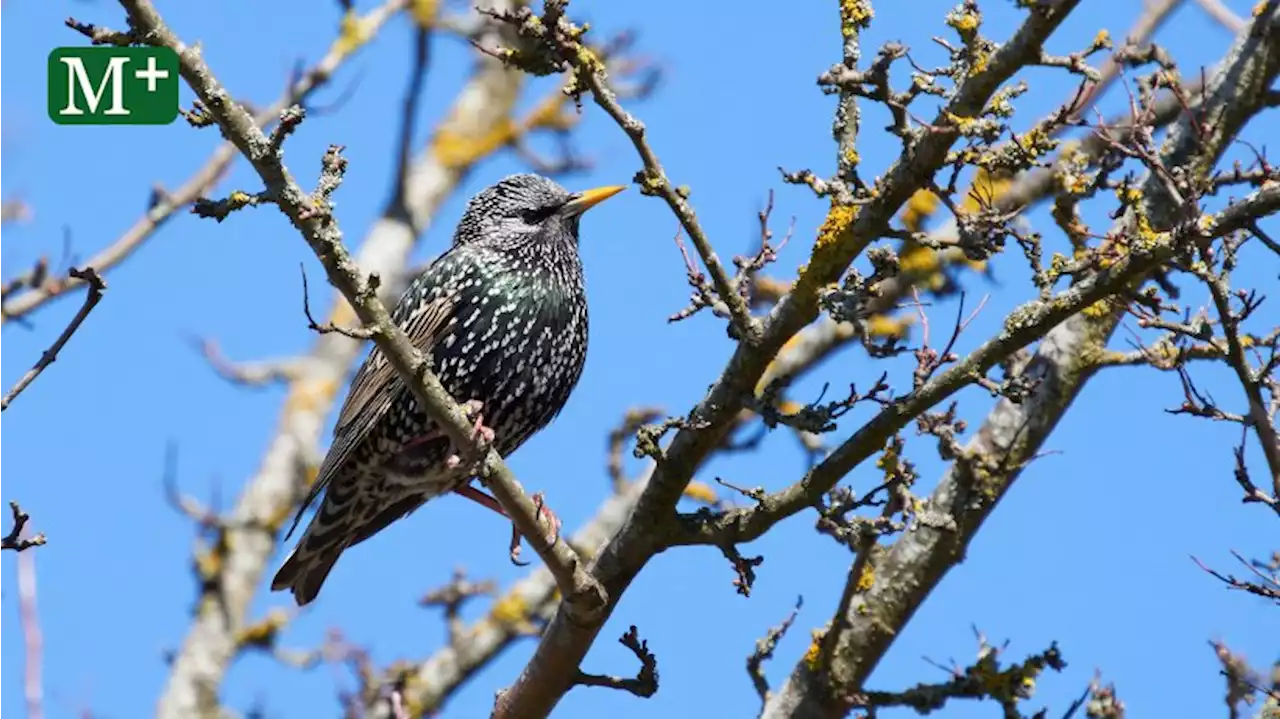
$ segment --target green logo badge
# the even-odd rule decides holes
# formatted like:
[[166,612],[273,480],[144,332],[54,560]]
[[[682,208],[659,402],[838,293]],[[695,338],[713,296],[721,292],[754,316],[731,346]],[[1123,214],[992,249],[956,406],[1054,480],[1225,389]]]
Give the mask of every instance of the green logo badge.
[[48,63],[48,114],[55,123],[66,125],[160,125],[172,123],[179,114],[179,62],[177,54],[169,48],[135,47],[58,47],[50,53]]

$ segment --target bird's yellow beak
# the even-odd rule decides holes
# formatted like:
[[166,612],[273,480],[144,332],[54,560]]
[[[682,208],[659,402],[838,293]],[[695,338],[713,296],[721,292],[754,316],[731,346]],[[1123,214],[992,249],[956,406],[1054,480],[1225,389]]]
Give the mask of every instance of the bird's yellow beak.
[[626,189],[626,186],[603,186],[578,193],[576,197],[564,206],[564,212],[569,216],[575,216],[580,215],[589,209]]

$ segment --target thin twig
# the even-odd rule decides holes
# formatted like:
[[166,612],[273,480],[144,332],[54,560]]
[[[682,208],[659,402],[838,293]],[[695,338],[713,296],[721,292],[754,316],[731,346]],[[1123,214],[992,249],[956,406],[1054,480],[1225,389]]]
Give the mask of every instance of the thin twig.
[[632,625],[629,629],[619,640],[622,645],[632,651],[641,663],[641,668],[635,677],[627,678],[605,675],[589,674],[579,671],[574,683],[579,685],[611,688],[626,691],[643,698],[651,697],[657,692],[659,679],[657,669],[656,658],[648,649],[647,642],[639,639],[636,626]]
[[0,401],[0,412],[4,411],[16,397],[24,391],[45,369],[57,359],[57,355],[100,301],[106,289],[106,284],[92,266],[81,270],[72,268],[69,275],[88,284],[88,290],[83,305],[57,339],[41,356],[34,366],[18,380]]
[[24,531],[31,518],[20,506],[16,501],[9,501],[12,517],[12,526],[10,532],[0,540],[0,550],[10,550],[20,552],[36,546],[44,545],[47,541],[44,533],[38,533],[31,537],[23,537]]

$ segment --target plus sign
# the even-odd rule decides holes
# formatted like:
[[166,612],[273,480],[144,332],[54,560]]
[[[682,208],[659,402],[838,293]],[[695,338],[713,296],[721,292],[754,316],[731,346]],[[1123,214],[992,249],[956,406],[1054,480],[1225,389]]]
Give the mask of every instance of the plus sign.
[[145,80],[148,86],[148,92],[153,93],[156,91],[156,81],[162,79],[167,79],[170,74],[168,70],[157,70],[155,57],[147,57],[147,66],[145,70],[139,70],[135,71],[135,78]]

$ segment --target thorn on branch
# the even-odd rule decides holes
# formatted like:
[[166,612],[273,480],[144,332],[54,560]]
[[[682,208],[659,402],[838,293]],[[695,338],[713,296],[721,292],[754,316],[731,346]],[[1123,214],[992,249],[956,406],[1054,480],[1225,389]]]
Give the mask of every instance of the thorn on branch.
[[24,531],[31,518],[16,501],[9,501],[12,517],[12,528],[0,541],[0,550],[24,551],[33,547],[45,545],[47,540],[43,533],[38,533],[30,537],[23,537]]
[[626,691],[642,698],[652,697],[657,691],[659,680],[656,658],[648,649],[647,642],[639,639],[636,626],[632,625],[629,629],[619,640],[622,645],[632,651],[642,664],[636,678],[624,678],[613,676],[589,674],[579,671],[574,683],[576,685],[606,687]]

